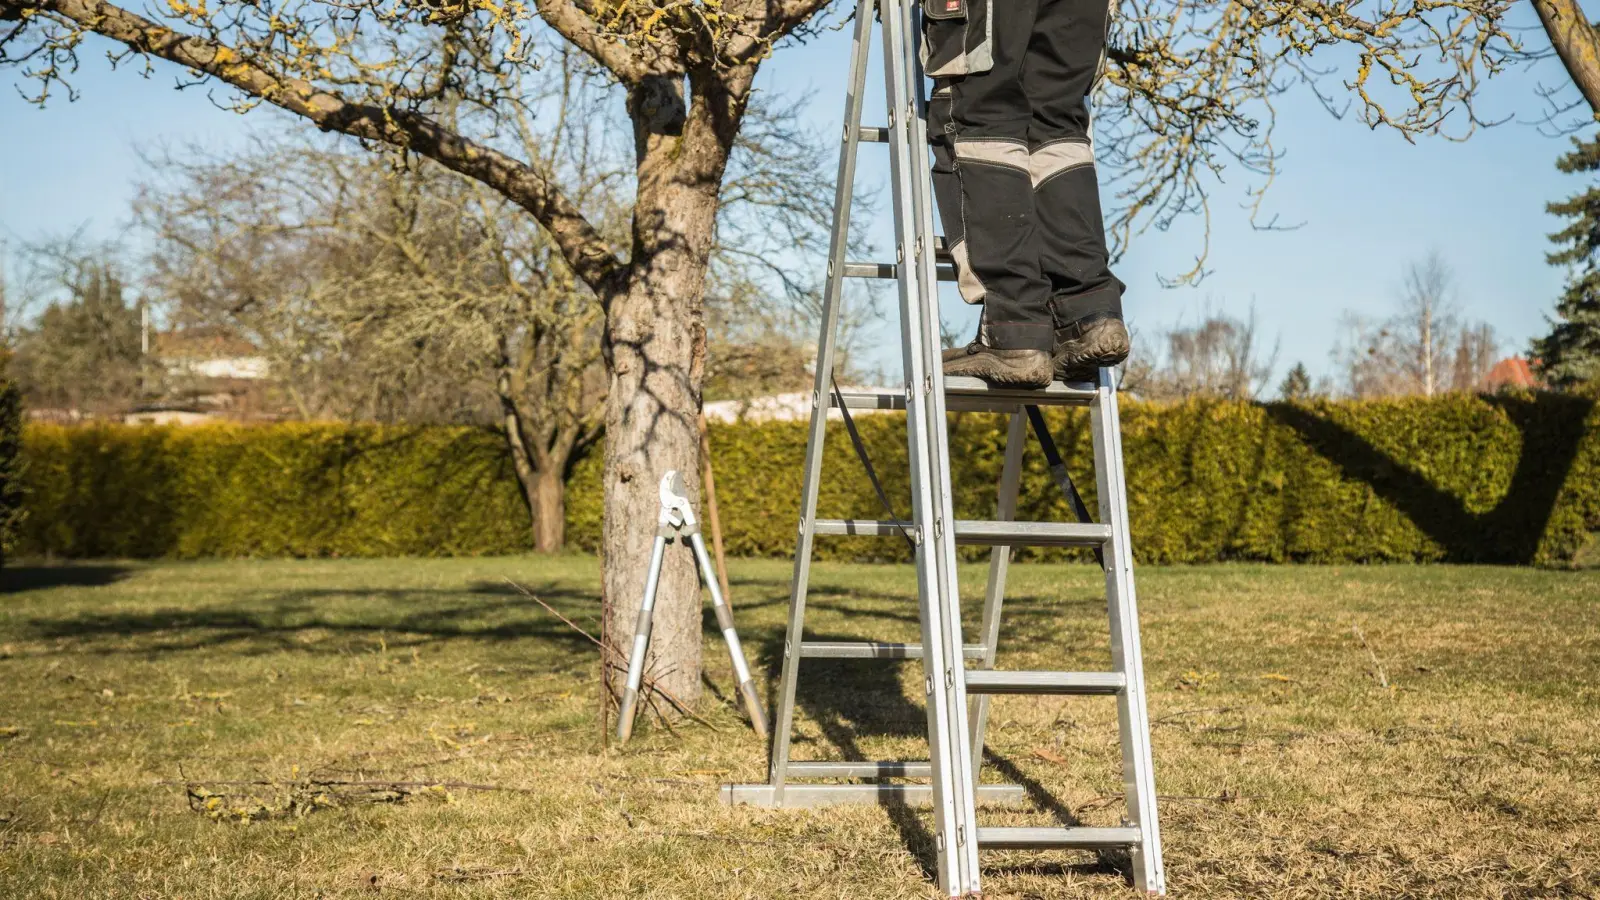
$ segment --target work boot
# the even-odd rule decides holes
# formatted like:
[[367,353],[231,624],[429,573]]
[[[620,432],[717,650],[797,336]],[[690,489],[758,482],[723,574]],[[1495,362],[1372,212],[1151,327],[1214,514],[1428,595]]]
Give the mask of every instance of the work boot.
[[1034,349],[1010,350],[992,347],[987,343],[987,331],[980,322],[978,334],[966,347],[945,350],[942,354],[943,373],[947,376],[973,376],[992,383],[1010,386],[1037,388],[1047,386],[1052,381],[1051,356],[1047,351]]
[[1093,380],[1099,368],[1117,366],[1127,359],[1130,349],[1130,338],[1122,318],[1113,313],[1101,312],[1086,316],[1055,329],[1055,347],[1053,355],[1053,376],[1064,381]]

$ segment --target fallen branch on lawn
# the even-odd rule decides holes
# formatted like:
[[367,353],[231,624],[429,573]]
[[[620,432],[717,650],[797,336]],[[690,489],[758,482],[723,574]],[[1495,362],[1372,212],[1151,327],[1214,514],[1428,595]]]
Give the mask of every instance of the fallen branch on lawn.
[[156,786],[181,786],[187,788],[214,786],[307,787],[327,788],[337,787],[404,792],[439,789],[452,790],[534,792],[532,788],[452,781],[379,781],[320,779],[304,779],[288,781],[274,780],[222,780],[193,779],[181,781],[157,781]]

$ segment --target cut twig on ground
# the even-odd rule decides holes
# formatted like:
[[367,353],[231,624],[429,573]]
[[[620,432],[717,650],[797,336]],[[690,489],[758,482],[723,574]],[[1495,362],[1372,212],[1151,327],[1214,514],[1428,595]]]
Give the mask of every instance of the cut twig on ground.
[[1360,626],[1357,624],[1352,626],[1353,633],[1358,639],[1367,652],[1372,666],[1373,675],[1383,689],[1390,689],[1391,685],[1385,671],[1374,650]]

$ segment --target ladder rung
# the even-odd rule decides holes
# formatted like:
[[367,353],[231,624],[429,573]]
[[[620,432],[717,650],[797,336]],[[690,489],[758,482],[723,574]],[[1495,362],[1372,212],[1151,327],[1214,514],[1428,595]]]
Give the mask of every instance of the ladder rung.
[[[1110,527],[1101,524],[988,521],[956,521],[954,528],[955,543],[989,546],[1093,546],[1110,540]],[[819,535],[893,536],[912,528],[912,523],[892,520],[820,519],[814,522],[813,533]]]
[[[801,642],[801,658],[859,658],[886,659],[921,659],[924,653],[920,643],[899,643],[864,641],[820,641],[816,642]],[[965,645],[964,658],[975,659],[982,658],[985,649],[982,645]]]
[[[847,262],[844,266],[843,273],[845,277],[860,278],[872,278],[892,280],[898,278],[896,265],[887,263],[875,263]],[[956,278],[953,267],[949,265],[938,265],[937,270],[937,280],[945,282],[954,282]]]
[[871,143],[888,143],[888,129],[883,127],[861,127],[859,130],[859,141]]
[[1052,694],[1095,695],[1119,693],[1127,685],[1123,673],[1106,672],[1010,671],[986,669],[975,669],[966,672],[966,684],[969,694]]
[[[990,385],[980,379],[962,376],[949,376],[944,378],[947,408],[951,410],[1011,410],[1022,404],[1045,406],[1050,405],[1088,405],[1096,400],[1096,385],[1086,382],[1065,383],[1057,381],[1044,388],[1030,389]],[[904,409],[906,400],[903,391],[883,391],[879,392],[843,392],[846,407],[872,409]],[[830,399],[830,405],[837,405]]]
[[979,849],[1094,849],[1135,846],[1141,842],[1140,829],[1132,827],[980,827],[976,830]]
[[790,761],[786,769],[790,777],[801,778],[926,778],[931,777],[931,765],[928,760],[915,761]]

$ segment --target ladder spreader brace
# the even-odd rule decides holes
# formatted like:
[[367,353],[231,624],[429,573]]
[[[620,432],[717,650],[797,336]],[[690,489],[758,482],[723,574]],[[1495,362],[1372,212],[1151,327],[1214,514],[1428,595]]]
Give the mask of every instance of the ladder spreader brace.
[[[789,613],[766,783],[724,785],[724,802],[770,807],[808,807],[841,804],[932,804],[940,889],[951,898],[980,893],[979,849],[1126,849],[1138,890],[1165,893],[1131,556],[1114,370],[1100,369],[1095,383],[1055,383],[1038,390],[997,387],[972,378],[942,376],[937,282],[952,279],[942,240],[935,236],[926,119],[926,89],[919,61],[921,16],[913,0],[856,0],[853,50],[837,185]],[[989,697],[996,694],[1108,695],[1117,698],[1126,815],[1120,827],[985,827],[976,821],[976,803],[1022,803],[1026,795],[1019,784],[978,784]],[[817,658],[921,659],[924,673],[929,759],[914,761],[802,761],[789,758],[800,660]],[[1112,664],[1109,672],[1004,671],[994,668],[1010,547],[1027,545],[1093,547],[1105,570]],[[920,643],[804,641],[803,629],[812,551],[816,535],[897,535],[910,534],[918,576]],[[816,515],[828,411],[839,404],[849,409],[893,409],[907,412],[912,521],[820,520]],[[844,277],[892,278],[898,284],[904,391],[830,394]],[[1083,519],[1087,517],[1037,412],[1037,406],[1086,406],[1090,412],[1099,522],[1016,522],[1015,517],[1027,418],[1032,420],[1056,479]],[[961,410],[1010,412],[996,521],[957,521],[953,512],[946,413]],[[860,142],[889,144],[897,259],[893,264],[846,262],[851,199]],[[958,543],[992,546],[979,641],[963,643],[956,577]],[[862,109],[874,15],[881,22],[888,127],[862,127]]]

